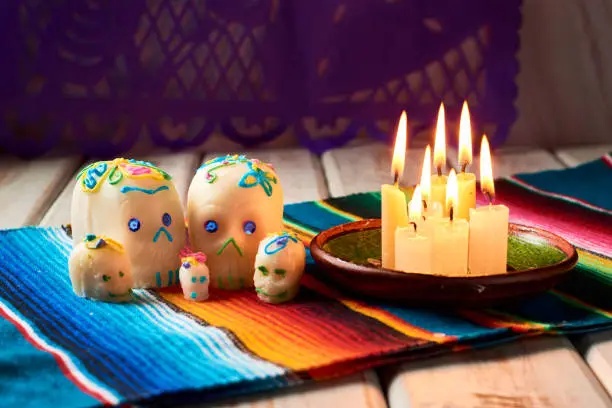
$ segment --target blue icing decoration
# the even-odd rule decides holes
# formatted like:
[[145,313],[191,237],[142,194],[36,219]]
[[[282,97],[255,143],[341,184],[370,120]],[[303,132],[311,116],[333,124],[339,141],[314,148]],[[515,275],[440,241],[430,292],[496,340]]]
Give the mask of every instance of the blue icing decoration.
[[84,181],[85,186],[89,189],[94,189],[96,186],[99,180],[105,173],[108,167],[107,163],[101,162],[96,166],[89,169],[86,174]]
[[285,232],[275,238],[266,245],[264,249],[265,254],[270,255],[274,254],[284,249],[288,244],[289,240],[290,240],[296,243],[298,242],[297,238]]
[[200,279],[200,283],[202,283],[206,282],[207,279],[206,276],[201,276]]
[[247,162],[247,167],[248,165],[250,171],[244,174],[238,184],[241,187],[249,188],[261,185],[268,197],[272,195],[272,183],[277,184],[277,179],[271,172],[267,172],[260,168],[259,166],[255,167],[252,162]]
[[158,192],[166,190],[169,190],[168,186],[161,186],[155,189],[147,189],[139,187],[133,186],[123,186],[120,191],[125,194],[133,191],[142,192],[146,194],[152,195]]

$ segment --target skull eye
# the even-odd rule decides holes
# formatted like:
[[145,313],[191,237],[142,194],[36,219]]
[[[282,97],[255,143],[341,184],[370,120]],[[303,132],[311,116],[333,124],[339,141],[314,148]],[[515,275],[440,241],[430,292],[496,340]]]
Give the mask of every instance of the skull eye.
[[128,227],[130,231],[135,232],[139,230],[141,226],[141,222],[136,218],[131,218],[128,222]]
[[103,275],[103,277],[102,277],[104,282],[108,282],[111,278],[111,277],[107,275]]
[[124,277],[124,272],[120,271],[119,272],[119,277]]
[[286,274],[286,270],[284,269],[274,269],[274,272],[275,274],[280,276],[284,278]]
[[171,225],[172,221],[172,218],[169,213],[164,213],[162,217],[162,221],[163,225],[167,226],[167,227]]
[[269,273],[268,269],[263,265],[262,265],[257,268],[261,272],[263,276],[267,276]]
[[212,220],[209,220],[205,222],[204,226],[206,231],[210,233],[213,233],[217,231],[218,229],[218,224],[216,221]]
[[243,225],[243,229],[246,234],[249,235],[253,234],[254,233],[256,229],[256,225],[255,222],[251,221],[246,221]]

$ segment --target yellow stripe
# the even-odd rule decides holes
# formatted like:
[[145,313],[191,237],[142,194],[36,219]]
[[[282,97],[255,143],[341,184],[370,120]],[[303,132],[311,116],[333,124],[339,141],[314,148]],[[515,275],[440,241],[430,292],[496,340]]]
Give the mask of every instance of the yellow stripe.
[[553,289],[551,292],[568,303],[580,308],[588,310],[590,312],[601,315],[607,318],[612,318],[612,313],[584,302],[581,300],[563,293],[557,291]]
[[440,344],[456,340],[456,337],[447,335],[443,333],[433,333],[420,328],[420,327],[412,325],[404,321],[400,318],[387,312],[355,301],[343,299],[337,299],[348,308],[363,315],[370,317],[384,324],[409,337],[421,339]]
[[338,215],[339,215],[347,219],[347,220],[354,221],[362,220],[363,218],[351,213],[342,210],[334,206],[323,200],[320,200],[315,202],[316,205]]

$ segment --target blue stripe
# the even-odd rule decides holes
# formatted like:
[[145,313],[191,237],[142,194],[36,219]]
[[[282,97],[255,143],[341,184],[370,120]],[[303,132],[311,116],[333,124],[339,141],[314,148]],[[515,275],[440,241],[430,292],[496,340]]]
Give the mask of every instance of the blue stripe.
[[161,274],[161,272],[156,272],[156,284],[158,288],[162,287]]
[[521,174],[514,176],[518,179],[532,186],[542,190],[582,200],[592,205],[608,210],[612,210],[612,194],[606,194],[601,192],[608,192],[612,191],[612,167],[601,160],[597,160],[573,168],[560,170],[553,170],[530,174]]
[[303,223],[320,231],[324,230],[337,225],[349,222],[346,218],[331,212],[319,206],[312,202],[308,202],[304,203],[299,203],[285,206],[284,213],[288,218],[296,220],[301,224]]
[[11,249],[10,256],[0,256],[0,275],[8,288],[0,295],[19,307],[18,314],[27,316],[37,332],[46,331],[59,348],[70,351],[79,370],[106,382],[126,398],[134,398],[179,390],[218,387],[257,378],[268,378],[277,384],[285,384],[286,370],[273,364],[259,360],[239,349],[223,330],[203,325],[181,313],[177,313],[145,291],[135,291],[136,303],[117,305],[80,299],[72,293],[66,268],[69,245],[58,240],[61,230],[25,229],[0,232],[4,254]]
[[40,401],[33,399],[31,395],[34,389],[38,395],[45,395],[47,406],[65,406],[68,400],[72,406],[93,406],[100,403],[96,400],[82,392],[64,376],[52,355],[36,348],[25,339],[12,323],[0,318],[0,367],[15,367],[17,355],[20,361],[28,362],[28,364],[20,364],[18,369],[6,369],[0,370],[0,384],[2,384],[2,391],[0,395],[0,407],[10,407],[37,408],[41,406]]

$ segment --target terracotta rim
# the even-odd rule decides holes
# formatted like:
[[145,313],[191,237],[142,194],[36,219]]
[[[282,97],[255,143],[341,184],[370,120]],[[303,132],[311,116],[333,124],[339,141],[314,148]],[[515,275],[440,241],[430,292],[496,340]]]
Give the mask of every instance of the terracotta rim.
[[498,275],[454,277],[409,273],[357,264],[341,259],[329,253],[323,249],[324,244],[331,239],[353,232],[380,228],[381,219],[367,219],[340,225],[321,232],[312,239],[310,246],[311,254],[315,261],[325,266],[351,274],[363,275],[363,277],[375,277],[396,280],[426,281],[433,284],[476,284],[497,285],[521,283],[547,279],[568,272],[578,263],[578,255],[574,246],[560,236],[539,228],[510,223],[509,227],[510,231],[534,236],[563,251],[566,256],[562,261],[542,267],[513,272],[508,274]]

